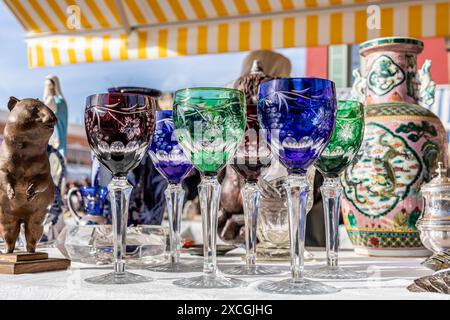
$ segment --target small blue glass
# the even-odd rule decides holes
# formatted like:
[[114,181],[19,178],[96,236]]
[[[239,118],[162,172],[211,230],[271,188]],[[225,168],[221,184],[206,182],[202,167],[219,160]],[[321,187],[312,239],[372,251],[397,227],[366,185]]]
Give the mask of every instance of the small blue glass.
[[[77,219],[77,223],[84,225],[91,225],[106,224],[108,219],[104,216],[104,207],[107,195],[108,195],[108,190],[106,187],[98,186],[85,186],[83,187],[70,189],[67,195],[68,197],[68,206],[73,216]],[[75,193],[80,193],[81,198],[82,207],[84,212],[84,216],[80,216],[78,212],[74,208],[72,201],[72,195]]]
[[167,204],[169,221],[170,249],[170,261],[164,264],[150,267],[149,270],[163,272],[186,272],[201,271],[201,266],[180,261],[180,253],[182,245],[180,234],[180,229],[185,193],[181,183],[187,176],[193,168],[192,164],[185,155],[174,134],[174,127],[172,115],[172,111],[156,111],[156,124],[153,139],[148,151],[155,167],[162,176],[167,180],[168,184],[165,194]]
[[289,223],[291,255],[291,278],[286,280],[260,283],[258,289],[265,292],[284,294],[321,294],[337,292],[336,288],[317,282],[304,279],[304,252],[308,189],[306,174],[309,167],[318,159],[330,140],[336,121],[337,106],[335,84],[329,80],[313,78],[281,78],[262,83],[259,88],[258,99],[258,118],[262,129],[266,131],[265,136],[274,156],[285,166],[289,173],[284,185],[286,191],[289,214]]

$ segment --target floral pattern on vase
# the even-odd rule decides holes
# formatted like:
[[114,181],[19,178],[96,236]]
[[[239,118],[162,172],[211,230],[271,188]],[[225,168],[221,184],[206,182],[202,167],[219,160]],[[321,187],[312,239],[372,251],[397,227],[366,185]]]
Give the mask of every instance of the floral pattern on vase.
[[377,95],[383,95],[388,93],[398,86],[402,84],[405,80],[405,73],[400,66],[395,63],[390,57],[385,55],[381,55],[375,60],[372,68],[368,76],[368,82],[367,82],[369,90],[373,91]]
[[354,88],[355,92],[362,92],[365,100],[366,125],[363,144],[357,161],[347,168],[343,175],[342,182],[345,192],[341,207],[348,233],[357,253],[366,255],[385,256],[420,256],[429,254],[422,246],[415,224],[422,209],[422,199],[419,193],[422,183],[429,181],[438,161],[447,162],[445,129],[437,116],[418,103],[433,103],[433,83],[429,75],[430,62],[427,62],[418,74],[417,69],[417,56],[423,49],[423,42],[409,38],[380,38],[361,44],[360,51],[363,58],[362,83],[362,88]]

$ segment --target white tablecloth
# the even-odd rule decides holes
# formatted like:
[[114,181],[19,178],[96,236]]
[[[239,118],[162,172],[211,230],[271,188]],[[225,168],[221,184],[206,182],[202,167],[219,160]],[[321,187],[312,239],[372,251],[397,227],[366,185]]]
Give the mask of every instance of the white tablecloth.
[[[288,277],[289,273],[277,276],[265,277],[240,277],[249,283],[246,288],[211,290],[178,288],[171,283],[175,280],[183,277],[197,275],[193,273],[181,274],[157,273],[145,270],[133,270],[133,272],[152,277],[156,280],[148,283],[129,285],[94,285],[86,283],[83,279],[110,271],[110,267],[100,267],[77,263],[73,263],[70,270],[35,274],[13,275],[0,275],[0,299],[140,299],[242,299],[349,299],[450,299],[450,295],[414,293],[408,292],[406,288],[414,279],[432,272],[420,265],[422,258],[372,258],[355,256],[352,251],[345,250],[340,253],[340,264],[350,266],[359,271],[369,271],[371,276],[368,280],[358,281],[342,281],[326,282],[341,289],[339,293],[329,295],[307,296],[297,296],[275,295],[258,292],[255,287],[262,281],[282,279]],[[324,264],[324,250],[309,248],[315,257],[315,261],[305,263],[307,268]],[[224,264],[241,262],[239,249],[230,256],[219,257],[219,266]],[[55,249],[47,249],[51,257],[61,257],[60,253]],[[201,259],[200,257],[182,256],[186,259]],[[288,271],[288,262],[280,264]]]

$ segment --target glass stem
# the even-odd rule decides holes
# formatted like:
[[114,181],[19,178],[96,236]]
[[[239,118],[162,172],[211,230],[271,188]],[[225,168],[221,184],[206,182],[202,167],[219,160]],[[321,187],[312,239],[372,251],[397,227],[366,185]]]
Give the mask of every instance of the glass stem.
[[125,261],[124,256],[126,253],[126,237],[128,218],[128,211],[131,192],[133,187],[127,180],[126,176],[122,177],[113,177],[108,186],[109,193],[111,201],[111,206],[113,230],[114,258],[114,271],[117,277],[125,274]]
[[185,192],[181,185],[182,184],[169,184],[165,192],[166,199],[168,210],[168,214],[170,229],[169,227],[170,245],[170,255],[172,263],[178,263],[180,258],[181,244],[180,229],[183,206],[184,200]]
[[305,235],[308,195],[309,188],[306,175],[293,174],[288,177],[284,185],[287,195],[287,199],[289,215],[289,231],[290,239],[291,261],[291,270],[292,282],[303,281],[304,265]]
[[218,211],[220,198],[221,186],[217,180],[217,177],[203,176],[201,182],[198,187],[202,220],[203,237],[204,245],[204,261],[203,272],[207,275],[213,276],[217,274],[216,253],[216,239],[217,233]]
[[330,267],[338,267],[339,232],[339,219],[340,199],[343,189],[340,183],[340,179],[338,178],[325,178],[325,179],[320,189],[322,194],[324,209],[325,226],[326,236],[327,264]]
[[241,191],[243,199],[243,207],[245,223],[245,231],[246,253],[246,263],[248,266],[256,264],[256,245],[257,239],[256,234],[260,200],[261,193],[258,188],[256,183],[252,182],[247,182],[244,187]]

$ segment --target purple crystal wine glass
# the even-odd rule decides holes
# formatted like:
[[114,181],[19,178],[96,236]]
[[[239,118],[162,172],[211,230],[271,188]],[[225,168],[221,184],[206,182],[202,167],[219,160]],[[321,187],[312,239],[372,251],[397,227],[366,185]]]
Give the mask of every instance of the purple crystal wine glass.
[[266,130],[266,138],[271,147],[274,156],[278,156],[281,163],[287,168],[289,175],[284,185],[287,195],[289,214],[289,227],[291,254],[291,278],[283,281],[261,283],[257,288],[262,291],[283,294],[321,294],[337,292],[336,288],[317,282],[305,279],[303,275],[304,271],[304,250],[308,192],[306,173],[309,167],[318,159],[330,140],[335,125],[337,108],[335,86],[332,81],[313,78],[283,78],[269,81],[261,84],[259,88],[258,103],[258,117],[262,128]]
[[182,245],[180,234],[180,230],[183,208],[185,192],[181,184],[184,179],[190,172],[193,167],[192,163],[186,157],[174,134],[174,127],[172,115],[172,111],[158,111],[156,114],[156,125],[152,143],[148,151],[155,167],[168,182],[168,186],[165,192],[169,220],[170,248],[170,261],[164,264],[150,267],[149,270],[163,272],[185,272],[202,271],[201,266],[186,262],[180,261],[180,253]]
[[88,142],[96,157],[111,173],[113,177],[108,187],[111,201],[114,253],[114,272],[107,274],[86,279],[87,282],[98,284],[125,284],[151,281],[151,278],[146,277],[125,271],[125,264],[124,255],[126,247],[126,234],[129,202],[132,186],[127,180],[127,174],[139,164],[148,148],[154,131],[155,121],[155,103],[153,99],[144,95],[114,93],[112,94],[98,94],[87,97],[85,113],[85,125]]

